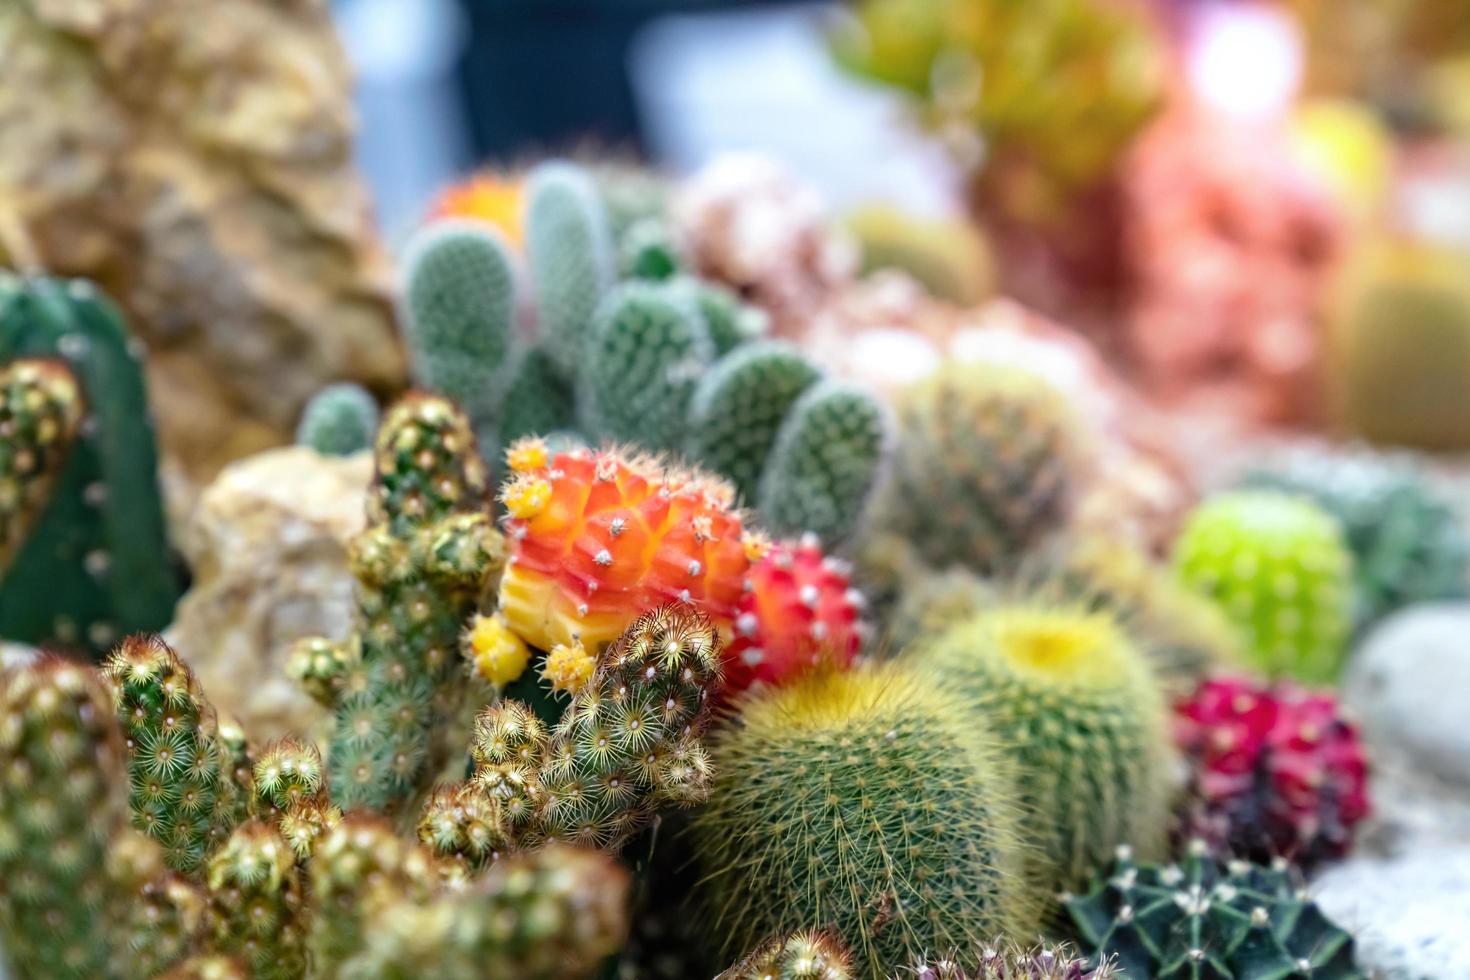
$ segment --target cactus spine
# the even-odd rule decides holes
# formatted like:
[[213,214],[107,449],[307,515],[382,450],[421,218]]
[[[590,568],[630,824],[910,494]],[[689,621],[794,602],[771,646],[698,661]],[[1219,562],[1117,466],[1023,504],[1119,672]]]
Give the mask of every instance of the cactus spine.
[[762,477],[758,507],[767,526],[778,535],[813,533],[828,547],[843,543],[857,527],[880,483],[893,443],[892,423],[882,404],[865,391],[842,382],[827,380],[810,387],[793,405],[777,436]]
[[106,976],[111,962],[106,909],[110,886],[105,868],[110,839],[125,824],[127,799],[122,741],[114,724],[109,695],[88,668],[44,657],[33,665],[0,674],[0,945],[21,976],[79,978]]
[[134,631],[163,629],[171,619],[181,586],[170,559],[157,474],[157,457],[138,342],[130,338],[118,310],[88,282],[16,278],[0,272],[0,361],[20,357],[57,357],[67,365],[81,390],[87,415],[49,499],[0,585],[0,633],[11,639],[35,644],[54,643],[100,655],[122,636]]
[[323,455],[348,456],[371,447],[379,419],[377,403],[366,389],[354,383],[338,383],[326,387],[317,392],[306,405],[297,428],[296,443],[312,447]]
[[882,668],[807,675],[783,687],[754,690],[738,703],[743,723],[718,728],[709,744],[715,776],[709,802],[693,816],[693,831],[707,876],[704,891],[712,919],[728,950],[750,949],[791,922],[827,922],[851,943],[856,977],[884,980],[887,969],[937,949],[979,942],[994,935],[1033,935],[1043,898],[1023,873],[1016,791],[1009,762],[993,739],[966,719],[962,702],[945,691],[942,679],[893,664]]
[[112,685],[116,714],[125,734],[131,781],[131,803],[133,826],[162,844],[169,867],[182,872],[198,871],[209,854],[219,847],[243,814],[248,800],[233,778],[230,753],[221,738],[216,713],[189,667],[157,636],[139,635],[127,638],[109,658],[103,668]]
[[351,545],[350,558],[357,581],[360,624],[356,638],[344,646],[317,639],[303,644],[291,667],[317,694],[334,699],[336,721],[330,745],[330,783],[335,800],[345,808],[368,806],[393,813],[426,787],[448,755],[448,726],[438,722],[454,717],[464,693],[458,650],[461,630],[501,562],[501,538],[482,511],[486,477],[466,417],[444,399],[413,394],[393,406],[379,431],[375,451],[377,478],[370,495],[369,526]]
[[0,369],[0,574],[4,573],[48,499],[80,425],[83,411],[80,393],[70,372],[60,363],[36,359],[17,360]]
[[921,647],[917,655],[924,667],[962,691],[971,718],[991,729],[1017,760],[1023,797],[1040,830],[1041,849],[1033,861],[1033,877],[1058,889],[1080,885],[1120,844],[1133,842],[1151,853],[1161,850],[1166,838],[1171,789],[1166,704],[1149,665],[1110,615],[1061,607],[1023,604],[999,606],[982,612]]
[[1331,684],[1337,678],[1346,650],[1352,606],[1352,558],[1337,521],[1307,500],[1268,491],[1240,491],[1218,495],[1196,508],[1174,545],[1174,568],[1186,584],[1217,602],[1244,636],[1249,662],[1273,678],[1290,676],[1309,684]]

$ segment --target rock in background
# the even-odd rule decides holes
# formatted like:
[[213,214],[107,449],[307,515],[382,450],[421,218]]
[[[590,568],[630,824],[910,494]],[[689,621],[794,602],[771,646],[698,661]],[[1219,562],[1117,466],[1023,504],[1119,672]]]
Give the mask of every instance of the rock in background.
[[349,73],[324,0],[217,0],[203,5],[182,0],[18,0],[0,6],[0,60],[7,76],[0,97],[0,264],[93,278],[126,307],[151,351],[150,382],[164,448],[200,482],[229,460],[286,440],[305,399],[327,381],[351,379],[384,389],[399,382],[404,363],[392,329],[387,261],[372,238],[366,192],[351,165],[353,126]]
[[207,692],[222,712],[235,716],[253,739],[262,740],[292,733],[313,733],[329,714],[286,676],[284,667],[292,642],[305,636],[346,636],[352,626],[354,581],[348,569],[346,545],[365,524],[364,502],[372,474],[371,456],[365,452],[349,457],[326,457],[304,446],[270,450],[229,465],[204,492],[181,543],[196,577],[166,635],[197,671]]

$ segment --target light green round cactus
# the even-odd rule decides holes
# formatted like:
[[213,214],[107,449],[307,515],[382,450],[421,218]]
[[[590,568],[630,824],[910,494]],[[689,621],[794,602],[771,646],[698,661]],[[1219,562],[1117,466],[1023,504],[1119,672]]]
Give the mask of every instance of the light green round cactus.
[[1167,704],[1148,663],[1110,614],[1021,602],[986,609],[916,650],[917,663],[961,692],[970,718],[992,730],[1019,766],[1019,785],[1042,845],[1031,861],[1033,879],[1059,890],[1084,884],[1097,865],[1108,860],[1118,845],[1129,843],[1153,855],[1165,845],[1171,790]]
[[478,425],[492,418],[514,369],[513,353],[517,341],[515,271],[507,246],[497,230],[485,223],[466,220],[444,220],[427,225],[410,244],[404,259],[404,324],[416,385],[454,400]]
[[547,350],[563,373],[569,375],[582,368],[588,355],[593,315],[604,293],[612,286],[615,274],[615,255],[605,207],[589,177],[576,165],[555,160],[536,167],[529,178],[526,241],[541,332]]
[[0,673],[0,948],[22,977],[87,978],[108,976],[111,961],[105,913],[110,888],[104,868],[111,837],[126,824],[127,790],[122,741],[112,714],[109,697],[88,668],[45,657],[29,667]]
[[576,422],[576,404],[573,386],[556,367],[551,355],[540,345],[524,350],[516,365],[514,376],[499,409],[497,420],[497,434],[500,445],[504,447],[523,437],[533,435],[546,436],[553,432],[571,428]]
[[893,426],[885,406],[870,393],[846,383],[827,379],[809,387],[791,408],[776,437],[759,486],[758,509],[768,529],[783,536],[814,532],[828,548],[848,541],[863,518],[887,471],[893,440]]
[[739,705],[740,721],[717,730],[710,745],[716,780],[708,802],[693,817],[695,840],[706,876],[702,891],[715,927],[729,954],[742,952],[799,922],[827,923],[851,944],[855,976],[874,980],[932,950],[974,944],[998,936],[1034,936],[1045,895],[1023,874],[1023,849],[1017,836],[1021,819],[1011,765],[996,740],[967,718],[962,701],[946,691],[945,679],[892,664],[840,673],[806,675],[789,685],[752,691]]
[[697,383],[715,356],[700,316],[686,300],[667,288],[651,283],[627,282],[609,294],[598,308],[588,357],[580,375],[585,394],[584,417],[587,427],[603,438],[630,442],[651,450],[677,451],[683,447],[690,403]]
[[1041,380],[1010,367],[983,363],[952,364],[902,394],[898,407],[900,433],[892,467],[893,479],[882,517],[889,528],[910,540],[926,562],[938,568],[959,562],[984,573],[1013,572],[1016,561],[1066,521],[1074,488],[1075,429],[1071,411],[1061,395]]
[[1218,602],[1243,635],[1248,661],[1272,677],[1289,676],[1308,684],[1333,684],[1344,660],[1351,621],[1353,578],[1352,557],[1337,521],[1306,499],[1271,491],[1240,491],[1217,495],[1196,508],[1176,542],[1173,558],[1175,569],[1185,583]]
[[306,405],[297,427],[296,442],[314,449],[323,455],[346,456],[370,448],[379,420],[378,406],[372,395],[361,386],[353,383],[340,383],[327,386],[316,393]]
[[820,372],[798,349],[782,341],[770,341],[749,344],[718,360],[698,384],[690,407],[688,453],[694,462],[731,480],[741,501],[748,504],[756,501],[760,478],[783,421],[801,394],[820,379]]

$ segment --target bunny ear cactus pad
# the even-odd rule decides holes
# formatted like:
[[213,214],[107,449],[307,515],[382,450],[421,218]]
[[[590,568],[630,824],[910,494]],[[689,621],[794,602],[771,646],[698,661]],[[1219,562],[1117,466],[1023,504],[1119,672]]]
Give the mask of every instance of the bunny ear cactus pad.
[[750,504],[757,499],[760,477],[784,420],[800,396],[820,379],[821,373],[795,346],[779,341],[751,343],[718,360],[699,382],[690,407],[688,453],[695,462],[732,481],[739,500]]
[[563,376],[545,347],[538,345],[526,349],[517,361],[514,374],[499,410],[497,421],[498,436],[504,447],[526,436],[548,436],[556,432],[574,428],[576,423],[576,398],[573,385]]
[[590,333],[594,313],[604,293],[614,284],[616,259],[606,209],[592,181],[580,168],[565,162],[550,162],[535,168],[529,179],[526,237],[541,332],[548,350],[562,373],[569,376],[583,368],[591,354]]
[[171,563],[157,473],[157,453],[147,400],[139,343],[130,338],[118,310],[91,284],[83,280],[22,279],[0,272],[0,359],[55,356],[66,364],[81,389],[86,413],[77,439],[57,479],[49,504],[39,516],[0,586],[0,635],[29,644],[56,643],[101,655],[114,641],[132,631],[161,629],[171,621],[181,584]]
[[1186,584],[1217,602],[1244,636],[1249,662],[1275,679],[1287,675],[1310,685],[1335,683],[1345,654],[1351,623],[1353,566],[1351,554],[1337,521],[1306,499],[1269,491],[1240,491],[1217,495],[1194,510],[1177,540],[1173,558],[1175,570]]
[[298,425],[295,441],[327,456],[348,456],[371,447],[379,420],[378,406],[372,395],[358,384],[340,383],[327,386],[315,394],[306,405]]
[[413,359],[415,383],[452,399],[479,425],[493,417],[514,369],[513,350],[517,340],[515,270],[502,236],[490,226],[473,220],[436,221],[419,232],[405,255],[404,324]]
[[709,741],[715,777],[709,801],[693,815],[692,831],[704,869],[709,914],[729,953],[749,949],[798,922],[826,922],[851,943],[856,978],[884,980],[889,969],[935,950],[978,943],[996,935],[1034,935],[1045,898],[1023,872],[1015,783],[1001,745],[967,718],[961,701],[946,691],[946,679],[893,664],[844,672],[809,674],[783,687],[754,689],[738,702],[739,722],[716,729]]
[[1135,842],[1151,853],[1161,852],[1167,836],[1171,783],[1167,706],[1148,663],[1110,615],[1062,606],[1007,604],[984,610],[917,651],[920,665],[961,691],[972,718],[991,729],[1017,761],[1023,798],[1042,830],[1042,851],[1035,855],[1033,876],[1059,889],[1077,886],[1122,843]]
[[1067,898],[1066,908],[1085,948],[1095,951],[1094,960],[1109,955],[1129,980],[1366,980],[1355,963],[1353,938],[1329,920],[1296,884],[1284,860],[1267,867],[1236,860],[1222,866],[1209,857],[1202,842],[1193,842],[1181,864],[1164,866],[1136,864],[1128,847],[1121,848],[1109,874],[1090,894]]
[[630,442],[654,451],[677,451],[684,447],[690,403],[698,381],[715,357],[701,317],[690,302],[665,286],[629,281],[607,295],[595,314],[587,361],[580,372],[586,396],[585,413],[589,428],[607,439]]
[[36,359],[14,361],[0,370],[0,576],[6,569],[39,513],[44,509],[81,423],[83,408],[80,392],[69,371],[60,363]]
[[761,480],[758,508],[768,528],[780,535],[814,534],[829,548],[850,540],[885,477],[894,440],[893,426],[885,406],[868,392],[843,382],[828,379],[809,387],[791,408],[777,436]]

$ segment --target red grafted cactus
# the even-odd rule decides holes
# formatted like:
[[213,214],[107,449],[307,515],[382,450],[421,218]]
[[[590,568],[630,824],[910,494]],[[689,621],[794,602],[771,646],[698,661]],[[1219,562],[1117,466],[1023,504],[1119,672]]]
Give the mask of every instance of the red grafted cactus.
[[506,456],[515,474],[501,492],[510,554],[499,592],[500,613],[513,630],[533,646],[548,650],[580,641],[590,652],[616,639],[640,614],[670,602],[692,602],[728,636],[750,565],[752,543],[732,505],[732,491],[723,482],[695,471],[676,470],[653,458],[610,450],[549,453],[538,440],[517,442]]
[[735,620],[734,637],[725,652],[726,691],[733,694],[758,681],[773,684],[822,663],[846,667],[860,651],[864,634],[862,595],[853,588],[845,564],[823,553],[815,536],[807,535],[798,541],[773,544],[751,568]]
[[1366,758],[1355,726],[1343,718],[1334,697],[1282,683],[1269,687],[1248,679],[1222,678],[1204,682],[1191,698],[1176,706],[1176,739],[1191,762],[1193,802],[1185,831],[1255,860],[1280,855],[1304,865],[1345,854],[1351,845],[1356,826],[1370,812]]

